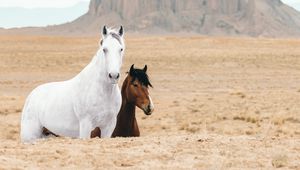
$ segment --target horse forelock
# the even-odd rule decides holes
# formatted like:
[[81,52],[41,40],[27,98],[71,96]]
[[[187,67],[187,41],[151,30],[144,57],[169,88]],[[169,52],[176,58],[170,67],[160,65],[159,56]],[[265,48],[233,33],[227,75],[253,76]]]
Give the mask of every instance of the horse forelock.
[[134,69],[134,74],[130,76],[132,76],[132,82],[136,80],[137,79],[140,83],[148,88],[148,86],[153,87],[151,83],[150,82],[149,77],[143,70],[139,69]]
[[122,44],[122,41],[120,35],[113,32],[111,32],[110,35],[114,38],[121,44]]
[[[122,45],[123,45],[123,38],[118,34],[116,30],[109,28],[108,30],[108,34],[106,35],[110,36],[115,39]],[[103,38],[100,43],[101,43],[102,46],[103,43]]]

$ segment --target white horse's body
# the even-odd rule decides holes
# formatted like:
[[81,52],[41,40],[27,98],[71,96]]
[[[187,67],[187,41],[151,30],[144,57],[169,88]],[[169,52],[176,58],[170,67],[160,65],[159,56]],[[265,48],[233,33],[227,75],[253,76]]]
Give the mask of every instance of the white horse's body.
[[91,131],[97,127],[101,128],[101,137],[110,137],[115,127],[117,115],[121,106],[121,94],[117,83],[119,78],[119,73],[122,63],[124,43],[123,40],[123,30],[121,27],[119,40],[115,39],[110,33],[117,35],[115,32],[105,32],[103,36],[103,42],[102,46],[89,64],[76,76],[71,80],[60,82],[48,83],[40,86],[33,90],[26,100],[22,113],[21,128],[21,140],[24,142],[30,142],[43,137],[42,131],[44,127],[55,134],[61,136],[65,136],[77,138],[90,138]]

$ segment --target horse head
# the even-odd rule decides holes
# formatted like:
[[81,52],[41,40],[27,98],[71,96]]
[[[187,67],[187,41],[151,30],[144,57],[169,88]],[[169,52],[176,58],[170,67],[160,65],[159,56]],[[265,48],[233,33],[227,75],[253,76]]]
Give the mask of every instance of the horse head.
[[133,103],[138,107],[143,110],[146,115],[151,115],[154,110],[154,106],[151,98],[149,94],[148,87],[152,87],[152,85],[149,80],[147,73],[147,65],[142,69],[135,69],[133,64],[130,69],[128,77],[126,93],[126,97],[129,102]]
[[101,55],[100,56],[104,58],[105,65],[106,69],[106,74],[109,82],[113,84],[117,84],[120,77],[120,71],[123,59],[124,51],[125,51],[124,34],[124,30],[122,26],[117,30],[109,29],[105,26],[104,25],[102,32],[102,36],[100,51],[99,51]]

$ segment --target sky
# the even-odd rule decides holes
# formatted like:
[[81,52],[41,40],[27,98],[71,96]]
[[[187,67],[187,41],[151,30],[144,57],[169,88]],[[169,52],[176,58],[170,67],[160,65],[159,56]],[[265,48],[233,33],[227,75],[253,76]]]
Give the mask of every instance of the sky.
[[299,12],[300,10],[300,0],[282,0],[282,2],[287,4],[292,7],[298,10]]
[[[0,27],[7,28],[21,27],[32,26],[44,26],[51,25],[60,24],[74,20],[88,11],[89,1],[91,0],[0,0]],[[285,3],[300,11],[300,0],[281,0]]]
[[88,2],[91,0],[0,0],[0,7],[14,7],[33,8],[64,8],[71,7],[81,2]]
[[72,21],[84,14],[88,11],[89,1],[91,0],[0,0],[0,27],[5,28],[11,28],[33,26],[43,26],[60,24]]

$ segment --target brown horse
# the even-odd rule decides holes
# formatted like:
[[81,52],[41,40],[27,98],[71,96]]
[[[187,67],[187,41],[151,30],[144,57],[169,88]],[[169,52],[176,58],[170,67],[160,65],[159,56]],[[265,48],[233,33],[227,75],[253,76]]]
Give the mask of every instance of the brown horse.
[[116,127],[111,137],[135,137],[140,136],[140,134],[137,122],[135,115],[135,110],[136,106],[143,110],[146,115],[151,115],[154,109],[152,101],[148,91],[148,86],[152,87],[147,74],[147,65],[142,69],[135,69],[133,64],[130,69],[129,73],[123,83],[121,92],[122,94],[122,105],[117,118],[117,122]]
[[[121,94],[122,92],[122,105],[117,118],[117,123],[114,131],[111,137],[135,137],[140,136],[140,134],[137,122],[135,115],[135,108],[136,106],[143,110],[146,115],[151,115],[154,109],[152,101],[148,91],[148,86],[153,87],[149,80],[147,73],[147,65],[142,69],[135,69],[132,64],[128,75],[124,81],[122,87]],[[101,131],[99,127],[96,127],[91,133],[90,137],[93,138],[97,137],[101,137]],[[42,133],[46,136],[51,135],[58,137],[58,136],[48,130],[49,129],[44,128]]]

